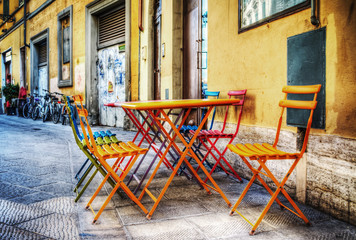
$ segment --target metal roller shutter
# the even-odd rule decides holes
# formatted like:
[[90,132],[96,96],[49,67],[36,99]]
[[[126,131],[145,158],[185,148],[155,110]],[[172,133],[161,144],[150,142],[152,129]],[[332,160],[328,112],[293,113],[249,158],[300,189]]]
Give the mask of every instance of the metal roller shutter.
[[103,15],[99,17],[98,30],[98,48],[101,48],[120,43],[125,41],[125,8],[121,8],[113,11],[107,14]]
[[37,64],[42,65],[47,63],[47,45],[45,41],[44,44],[43,42],[40,46],[39,44],[39,63]]

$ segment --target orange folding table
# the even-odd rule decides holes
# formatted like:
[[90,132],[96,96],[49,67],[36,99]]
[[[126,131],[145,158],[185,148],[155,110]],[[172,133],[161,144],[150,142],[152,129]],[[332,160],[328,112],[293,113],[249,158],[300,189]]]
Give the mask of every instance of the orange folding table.
[[[145,112],[152,123],[155,127],[150,129],[152,130],[156,129],[169,140],[164,152],[160,155],[160,159],[143,189],[138,199],[141,200],[146,193],[155,203],[149,212],[146,217],[150,219],[178,170],[184,162],[200,186],[205,189],[208,194],[211,194],[210,189],[211,189],[219,193],[225,201],[229,207],[231,207],[231,203],[219,187],[196,155],[192,146],[204,124],[207,120],[209,115],[215,106],[225,106],[239,103],[239,99],[187,99],[183,100],[164,100],[154,101],[132,102],[118,102],[105,104],[106,106],[117,107],[121,107],[127,110],[135,110],[141,112]],[[159,196],[155,197],[149,190],[148,188],[152,181],[160,166],[164,160],[171,147],[173,148],[179,153],[180,157],[165,185],[161,191]],[[197,130],[190,140],[190,142],[186,141],[179,131],[193,108],[207,107],[207,113],[200,123]],[[197,173],[188,160],[188,158],[193,158],[207,177],[212,185],[212,186],[204,182]],[[178,126],[173,122],[168,113],[174,109],[180,109],[183,118]],[[162,125],[167,122],[173,133],[172,136],[167,129]],[[178,137],[185,147],[179,147],[175,141]]]

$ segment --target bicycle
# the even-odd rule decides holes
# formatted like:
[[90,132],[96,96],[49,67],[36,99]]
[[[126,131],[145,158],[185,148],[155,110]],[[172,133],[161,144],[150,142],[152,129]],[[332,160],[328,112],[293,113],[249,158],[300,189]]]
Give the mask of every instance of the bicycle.
[[[42,97],[41,103],[38,103],[35,109],[32,114],[32,119],[35,120],[39,117],[44,121],[46,120],[45,117],[45,110],[49,102],[50,96],[51,95],[47,93],[44,97]],[[48,92],[47,90],[43,89],[43,90]]]
[[54,94],[56,94],[57,93],[52,93],[47,90],[42,89],[46,92],[47,92],[46,96],[47,100],[46,98],[47,103],[44,108],[43,119],[42,117],[43,122],[44,122],[49,119],[52,118],[52,121],[54,115],[56,104],[58,100],[58,98],[56,98]]
[[[54,98],[52,110],[54,112],[50,113],[52,114],[52,120],[54,124],[57,124],[59,122],[61,114],[61,101],[58,100],[58,98]],[[56,92],[54,92],[54,94],[59,95],[63,97],[63,94]]]
[[25,118],[29,118],[32,117],[32,113],[34,110],[36,106],[36,102],[40,101],[39,97],[38,99],[38,94],[34,93],[32,96],[30,93],[28,98],[26,98],[26,103],[23,108],[23,115]]
[[[69,117],[67,108],[65,104],[63,104],[63,106],[61,108],[61,119],[62,125],[67,125],[67,122],[69,122]],[[76,108],[73,106],[72,105],[74,102],[74,100],[69,100],[68,102],[69,106],[71,109],[72,113],[72,117],[76,118],[77,116]],[[63,103],[65,103],[65,99],[63,98]],[[63,94],[59,94],[62,95],[64,97],[64,95]]]

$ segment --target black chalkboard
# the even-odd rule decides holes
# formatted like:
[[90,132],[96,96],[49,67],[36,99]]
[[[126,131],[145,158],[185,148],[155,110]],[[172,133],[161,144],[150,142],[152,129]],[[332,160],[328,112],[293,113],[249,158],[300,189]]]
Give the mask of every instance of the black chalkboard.
[[[306,85],[321,84],[322,86],[321,90],[317,98],[318,104],[313,116],[312,128],[325,129],[325,52],[326,32],[326,28],[322,28],[320,29],[294,36],[287,39],[287,85]],[[287,125],[299,127],[306,127],[309,114],[309,111],[305,110],[291,109],[287,109]],[[289,99],[302,100],[312,100],[312,96],[308,95],[296,95],[288,97]]]

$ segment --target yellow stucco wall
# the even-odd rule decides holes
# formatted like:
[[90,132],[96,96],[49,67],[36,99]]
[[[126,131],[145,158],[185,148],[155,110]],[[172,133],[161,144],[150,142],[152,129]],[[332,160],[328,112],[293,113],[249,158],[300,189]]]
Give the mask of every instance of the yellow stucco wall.
[[[1,52],[3,52],[11,48],[12,53],[12,57],[11,61],[12,69],[11,74],[15,84],[19,84],[20,86],[20,47],[23,46],[23,29],[24,28],[20,27],[13,32],[5,39],[0,42],[0,48]],[[0,84],[1,86],[1,81],[4,81],[3,77],[6,77],[5,73],[1,73],[2,69],[0,66],[0,75],[2,79],[1,78]],[[1,57],[1,63],[2,61],[2,55]],[[3,76],[1,75],[3,74],[5,75]]]
[[142,24],[143,30],[140,34],[140,45],[139,43],[140,51],[140,73],[139,96],[139,100],[147,100],[152,99],[151,89],[153,85],[152,84],[152,71],[151,73],[152,61],[153,61],[150,55],[150,51],[152,48],[153,40],[149,34],[152,28],[152,24],[149,23],[152,21],[152,13],[151,0],[142,1],[143,5],[142,6]]
[[[45,29],[49,28],[49,90],[61,92],[68,95],[79,94],[85,95],[85,6],[92,1],[88,0],[79,2],[74,0],[69,0],[65,1],[56,1],[33,18],[28,21],[28,37],[27,42],[29,43],[31,38]],[[66,8],[71,5],[73,5],[73,67],[73,87],[57,88],[58,81],[58,62],[57,58],[58,54],[57,45],[57,14]],[[33,11],[39,7],[41,1],[29,1],[29,9]],[[28,74],[27,78],[30,79],[30,70],[26,73]],[[27,68],[30,69],[30,63],[28,60]],[[30,50],[27,51],[27,56],[30,56]]]
[[[30,39],[47,28],[49,29],[49,91],[54,91],[61,92],[68,95],[79,94],[85,95],[85,6],[93,0],[86,0],[80,1],[72,0],[55,1],[41,12],[31,19],[27,21],[27,44],[30,44]],[[73,6],[73,87],[58,88],[58,62],[57,58],[58,54],[57,45],[57,14],[72,4]],[[138,42],[138,29],[137,24],[138,5],[137,1],[132,1],[131,12],[132,16],[131,31],[131,52],[132,56],[131,83],[131,100],[138,100],[138,53],[139,49]],[[23,25],[10,34],[0,42],[0,48],[1,52],[11,47],[13,54],[12,67],[13,77],[17,83],[20,77],[20,58],[19,49],[24,45],[23,36]],[[26,48],[27,62],[27,78],[28,90],[31,90],[30,49]],[[30,13],[37,9],[47,0],[30,0],[27,7]],[[15,14],[17,21],[23,17],[23,8]],[[10,28],[14,23],[6,23],[0,30],[4,28]]]
[[[282,97],[281,89],[287,82],[287,38],[296,35],[316,29],[310,22],[310,9],[305,10],[239,34],[238,33],[238,0],[222,0],[218,2],[214,0],[208,0],[209,13],[208,22],[208,85],[210,90],[220,90],[223,98],[229,89],[248,89],[248,98],[246,102],[242,124],[270,127],[275,127],[277,122],[276,117],[279,113],[278,102]],[[320,13],[321,27],[326,27],[326,130],[312,130],[315,132],[333,134],[356,138],[356,125],[349,122],[351,119],[355,119],[356,105],[356,99],[353,95],[355,84],[356,57],[353,53],[356,46],[356,13],[351,7],[353,0],[340,0],[334,1],[320,0]],[[284,128],[295,129],[284,126]]]
[[131,1],[131,100],[133,101],[137,101],[138,99],[138,88],[139,88],[138,84],[138,79],[139,57],[139,38],[138,17],[138,1]]
[[172,68],[172,57],[173,59],[172,52],[173,40],[172,36],[173,32],[173,6],[172,1],[162,1],[162,5],[161,28],[161,48],[164,43],[164,58],[161,50],[161,90],[160,88],[161,94],[161,99],[166,99],[166,90],[164,89],[169,89],[169,98],[172,98],[172,79],[173,75]]

